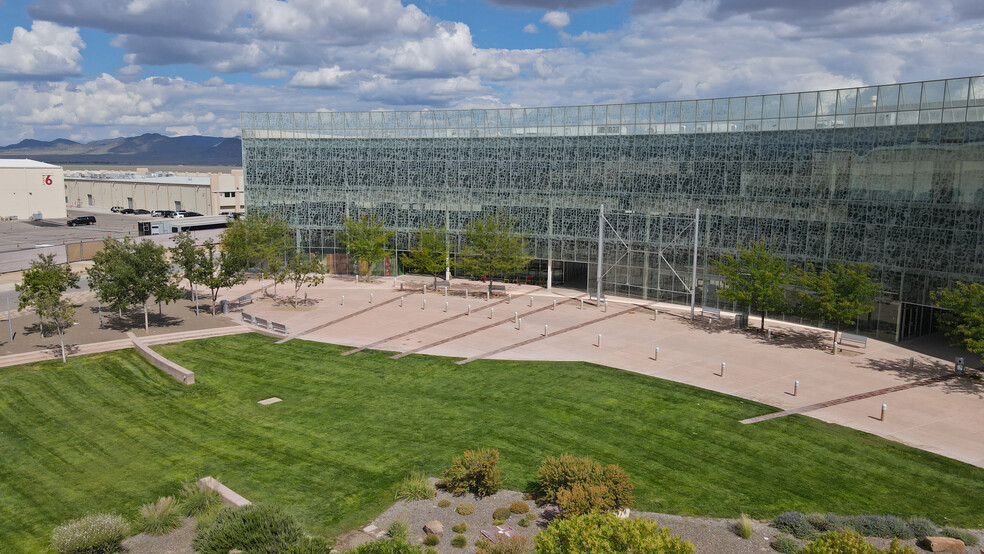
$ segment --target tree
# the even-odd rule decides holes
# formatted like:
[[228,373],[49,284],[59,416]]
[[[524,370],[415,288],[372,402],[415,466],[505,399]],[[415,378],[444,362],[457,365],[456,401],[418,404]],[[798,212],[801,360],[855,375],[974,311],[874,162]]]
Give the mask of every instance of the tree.
[[221,235],[221,248],[227,255],[226,261],[231,266],[243,271],[257,269],[263,279],[277,274],[285,258],[293,248],[294,233],[287,223],[279,219],[251,213],[244,218],[233,220]]
[[387,247],[395,233],[384,230],[384,222],[380,218],[366,214],[359,219],[347,218],[343,221],[343,228],[338,234],[338,240],[352,256],[358,260],[360,267],[364,264],[366,268],[364,276],[371,274],[373,264],[393,254],[392,250]]
[[847,264],[837,261],[825,267],[819,272],[813,271],[803,272],[799,277],[799,283],[806,291],[799,293],[806,312],[835,323],[834,340],[836,343],[841,324],[849,324],[862,315],[874,310],[877,297],[881,290],[881,285],[870,278],[871,266],[863,264]]
[[50,323],[57,329],[59,335],[63,364],[66,360],[64,341],[64,329],[75,322],[75,310],[72,304],[63,298],[63,294],[70,288],[78,285],[79,277],[68,265],[60,266],[54,263],[54,254],[39,255],[39,259],[31,262],[29,269],[23,272],[23,282],[15,285],[15,289],[19,294],[19,310],[29,306],[34,307],[38,316],[42,334],[44,336],[44,325],[46,321]]
[[793,279],[793,274],[785,262],[762,240],[749,246],[739,245],[737,256],[728,253],[719,260],[712,263],[712,269],[724,278],[724,287],[718,291],[721,298],[747,306],[751,311],[761,311],[761,329],[764,329],[764,321],[768,312],[783,311],[787,306],[785,295],[786,289]]
[[939,315],[939,321],[946,334],[955,344],[963,347],[973,353],[984,356],[984,284],[978,283],[967,283],[958,281],[953,287],[931,292],[931,299],[940,307],[946,310]]
[[404,268],[411,272],[425,274],[434,276],[435,289],[438,275],[446,271],[449,264],[449,250],[447,233],[443,230],[431,228],[422,228],[417,231],[417,238],[415,248],[401,257],[401,261]]
[[149,319],[147,303],[153,295],[156,302],[169,303],[180,298],[181,294],[172,272],[171,266],[165,255],[165,248],[146,240],[135,242],[127,236],[122,242],[114,239],[107,239],[104,243],[104,249],[93,257],[93,265],[89,270],[89,285],[98,292],[100,299],[121,310],[135,304],[143,307],[145,323],[145,330],[149,331]]
[[294,284],[294,292],[291,303],[294,307],[296,304],[296,297],[301,287],[305,285],[309,286],[316,286],[324,282],[325,276],[327,269],[323,263],[317,258],[301,252],[296,252],[289,257],[285,267],[285,274],[288,280]]
[[246,281],[245,273],[240,265],[236,264],[229,254],[219,249],[217,244],[209,238],[203,244],[201,249],[196,249],[196,260],[194,264],[194,275],[195,281],[201,283],[211,291],[211,312],[214,317],[219,289],[227,288]]
[[196,272],[197,267],[196,265],[199,259],[196,241],[189,231],[182,231],[171,237],[175,245],[169,249],[173,261],[181,268],[182,272],[181,278],[189,281],[189,288],[194,286],[193,278]]
[[488,279],[488,289],[491,294],[493,278],[517,272],[525,268],[533,258],[529,254],[525,239],[514,230],[514,220],[500,214],[488,214],[484,218],[471,222],[463,231],[465,245],[458,258],[456,266],[466,273]]

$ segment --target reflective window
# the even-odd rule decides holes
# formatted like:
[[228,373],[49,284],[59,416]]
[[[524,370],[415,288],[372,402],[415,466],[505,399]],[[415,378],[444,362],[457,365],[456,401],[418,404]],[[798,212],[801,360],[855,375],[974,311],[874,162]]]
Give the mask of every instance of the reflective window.
[[695,121],[696,117],[696,101],[685,101],[681,103],[681,121],[688,122]]
[[718,121],[723,121],[729,119],[729,100],[725,98],[726,99],[717,99],[713,101],[713,120]]
[[878,100],[878,91],[877,87],[868,87],[860,89],[858,93],[857,112],[860,113],[873,112],[876,108]]
[[944,90],[946,84],[942,81],[924,82],[922,93],[921,108],[926,109],[941,108],[943,104]]
[[781,96],[781,117],[794,117],[797,115],[799,94],[785,94]]
[[799,94],[799,116],[809,116],[817,114],[817,106],[818,94],[815,92],[808,92]]
[[762,117],[762,107],[763,97],[759,96],[754,96],[746,98],[746,119],[758,119]]
[[852,114],[855,112],[857,100],[857,89],[840,89],[838,93],[837,114]]
[[877,110],[881,112],[890,111],[895,111],[897,108],[899,96],[899,85],[879,86],[877,98]]
[[733,120],[742,120],[745,116],[745,98],[731,98],[728,113],[728,119]]
[[710,121],[712,118],[712,100],[702,100],[697,102],[697,114],[696,121]]
[[763,97],[762,117],[767,118],[777,118],[780,114],[780,97],[775,95],[771,96],[767,96]]
[[963,107],[967,105],[969,79],[955,79],[946,81],[946,85],[945,102],[944,107],[948,108]]

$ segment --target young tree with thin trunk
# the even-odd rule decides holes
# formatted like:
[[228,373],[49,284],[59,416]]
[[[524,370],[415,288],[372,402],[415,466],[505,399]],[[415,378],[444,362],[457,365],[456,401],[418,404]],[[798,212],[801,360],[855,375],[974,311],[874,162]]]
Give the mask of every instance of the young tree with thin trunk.
[[93,257],[93,265],[89,270],[90,287],[96,289],[101,299],[110,303],[121,310],[134,304],[143,306],[145,330],[149,332],[149,314],[147,304],[152,296],[156,302],[169,303],[180,298],[181,294],[173,274],[171,266],[165,255],[165,248],[145,239],[135,243],[131,238],[127,237],[122,241],[106,239],[104,249]]
[[295,252],[288,260],[286,267],[287,280],[291,281],[294,286],[294,291],[291,302],[292,306],[296,306],[296,301],[297,295],[301,287],[305,285],[309,287],[318,285],[324,282],[327,269],[323,263],[317,258],[301,252]]
[[234,262],[228,254],[221,250],[214,241],[208,238],[196,252],[195,271],[194,276],[196,281],[210,290],[211,296],[211,312],[214,317],[216,311],[217,295],[222,288],[228,288],[245,282],[246,278],[244,270]]
[[221,235],[221,249],[228,257],[228,263],[244,270],[254,270],[260,273],[261,278],[268,278],[279,273],[286,257],[294,248],[294,232],[287,223],[279,219],[251,213],[244,218],[233,220]]
[[433,275],[435,289],[438,276],[446,271],[449,266],[449,247],[447,234],[443,229],[439,230],[432,227],[418,229],[416,243],[414,249],[401,256],[401,261],[403,268],[411,272],[429,275]]
[[385,231],[383,220],[375,216],[364,214],[360,219],[345,218],[343,222],[343,228],[338,234],[338,240],[357,261],[360,265],[365,264],[366,269],[363,276],[370,276],[373,264],[393,254],[389,244],[395,234],[391,231]]
[[834,322],[834,343],[838,338],[841,324],[850,324],[859,317],[874,310],[877,298],[882,286],[871,278],[871,266],[864,264],[845,264],[838,261],[828,265],[818,272],[813,270],[801,273],[798,280],[804,291],[798,294],[802,301],[805,311],[824,320]]
[[940,314],[938,319],[946,334],[954,344],[962,347],[973,353],[984,356],[984,284],[978,283],[967,283],[958,281],[955,285],[949,288],[931,292],[931,299],[940,307],[946,310]]
[[786,293],[787,288],[793,280],[793,272],[789,269],[788,264],[769,247],[763,239],[748,246],[739,245],[737,255],[726,254],[719,260],[712,263],[712,269],[724,278],[724,287],[717,292],[722,298],[746,306],[751,310],[761,312],[761,329],[764,330],[764,320],[769,312],[781,312],[787,308]]
[[503,276],[523,270],[533,258],[529,253],[525,239],[515,231],[515,222],[509,217],[499,214],[488,214],[483,218],[472,222],[462,231],[466,243],[458,257],[456,266],[465,273],[480,277],[488,278],[488,290],[491,294],[493,279],[497,276]]
[[79,278],[68,265],[61,266],[54,263],[54,254],[39,256],[22,275],[23,282],[15,285],[15,289],[19,294],[19,309],[34,307],[38,316],[42,335],[44,337],[44,326],[47,321],[57,329],[59,335],[63,364],[66,359],[64,340],[64,330],[75,322],[75,310],[72,304],[62,297],[69,288],[78,286]]

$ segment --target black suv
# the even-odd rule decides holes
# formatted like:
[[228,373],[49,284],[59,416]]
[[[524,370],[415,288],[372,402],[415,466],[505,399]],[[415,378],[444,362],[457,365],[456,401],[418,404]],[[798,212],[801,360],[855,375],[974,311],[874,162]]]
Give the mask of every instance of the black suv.
[[137,215],[149,215],[151,212],[145,209],[136,209],[132,212]]
[[79,216],[72,219],[67,222],[67,226],[91,225],[96,223],[96,218],[90,215],[88,216]]
[[134,214],[134,209],[128,208],[123,208],[117,213],[124,214]]

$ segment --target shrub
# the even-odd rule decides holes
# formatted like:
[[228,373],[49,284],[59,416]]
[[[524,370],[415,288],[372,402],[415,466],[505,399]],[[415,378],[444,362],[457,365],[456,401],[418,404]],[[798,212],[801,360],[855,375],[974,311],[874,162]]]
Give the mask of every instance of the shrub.
[[734,529],[737,535],[744,539],[749,539],[753,533],[753,528],[752,521],[747,514],[741,513],[739,520],[734,524]]
[[438,502],[438,507],[442,508],[446,508],[450,506],[451,504],[450,500],[446,499],[443,499]]
[[844,522],[847,527],[855,531],[862,536],[871,537],[909,539],[914,538],[915,535],[909,525],[902,519],[896,516],[890,515],[861,515],[846,518]]
[[193,547],[202,554],[227,554],[229,550],[236,549],[259,554],[283,552],[298,542],[303,536],[303,530],[297,519],[278,506],[265,504],[254,504],[246,506],[223,508],[212,523],[199,530],[193,541]]
[[61,554],[100,554],[114,552],[118,550],[124,538],[129,534],[130,528],[128,523],[123,517],[113,514],[91,514],[68,522],[57,527],[53,531],[51,541],[51,549]]
[[475,508],[473,504],[465,502],[458,505],[456,512],[460,515],[467,516],[472,514],[475,512]]
[[773,527],[781,531],[786,532],[799,539],[808,540],[817,534],[817,530],[813,527],[805,515],[800,512],[791,511],[787,511],[776,517],[773,521]]
[[436,495],[436,490],[422,473],[418,472],[413,472],[401,482],[396,494],[396,499],[408,501],[421,500],[432,498]]
[[320,537],[306,537],[297,542],[286,551],[286,554],[329,554],[332,550],[334,542],[326,538]]
[[423,544],[429,546],[437,546],[440,542],[440,538],[437,534],[430,533],[426,535]]
[[467,538],[463,534],[459,534],[453,538],[451,542],[452,547],[457,548],[464,548],[467,544]]
[[690,543],[670,534],[669,530],[661,527],[654,521],[641,519],[620,519],[612,514],[592,513],[556,521],[535,537],[535,546],[537,554],[563,554],[571,551],[571,547],[577,547],[577,551],[593,553],[614,552],[633,552],[651,554],[692,554],[696,552],[694,546]]
[[801,550],[798,542],[791,536],[787,534],[781,534],[773,540],[770,545],[773,550],[785,554],[799,554]]
[[387,536],[394,539],[406,541],[409,536],[409,526],[407,522],[402,520],[394,520],[389,526],[387,530]]
[[845,528],[844,518],[832,513],[813,513],[806,516],[807,520],[814,528],[818,532],[823,532],[841,530]]
[[424,550],[424,554],[438,554],[438,550],[432,547],[429,547]]
[[515,514],[523,514],[529,512],[530,509],[528,503],[521,501],[517,501],[512,503],[509,507],[510,511]]
[[498,467],[499,450],[484,448],[476,451],[466,451],[459,457],[454,458],[452,466],[444,471],[439,486],[444,489],[454,494],[460,494],[470,492],[480,497],[488,496],[497,493],[500,487],[500,471]]
[[530,525],[530,521],[524,518],[519,521],[518,524],[521,527],[527,527]]
[[180,506],[183,514],[187,516],[197,517],[219,506],[221,502],[221,498],[218,492],[212,489],[199,487],[197,483],[189,482],[183,482],[182,489],[179,493],[180,501]]
[[156,502],[142,505],[139,510],[142,520],[141,529],[145,532],[151,535],[163,535],[168,533],[175,529],[180,525],[181,521],[177,502],[174,497],[168,496],[159,498]]
[[912,517],[907,521],[915,536],[915,537],[921,540],[927,536],[935,536],[938,532],[936,525],[930,520],[918,517]]
[[975,546],[979,543],[978,536],[964,530],[950,527],[946,527],[939,530],[940,536],[958,539],[964,542],[968,546]]
[[454,532],[459,534],[467,532],[468,528],[468,527],[467,523],[463,522],[451,527]]
[[386,538],[362,544],[352,550],[348,551],[348,554],[421,554],[420,548],[401,539]]
[[480,540],[475,543],[477,553],[482,554],[530,554],[532,550],[531,544],[529,538],[524,536],[516,536],[502,539],[495,543],[492,543],[486,540]]
[[556,503],[561,509],[565,517],[580,515],[595,511],[606,511],[621,507],[630,507],[634,502],[632,495],[633,486],[627,474],[617,465],[603,466],[587,458],[578,458],[569,454],[564,454],[557,458],[549,457],[543,462],[538,470],[537,498],[541,502]]
[[898,539],[893,539],[888,549],[880,551],[881,554],[916,554],[916,551],[912,547],[907,545],[903,546],[900,544]]
[[494,520],[505,520],[511,517],[512,513],[508,507],[502,507],[495,509],[492,516]]
[[853,531],[835,531],[824,533],[810,543],[801,550],[802,554],[877,554],[877,549],[866,541],[861,535]]

